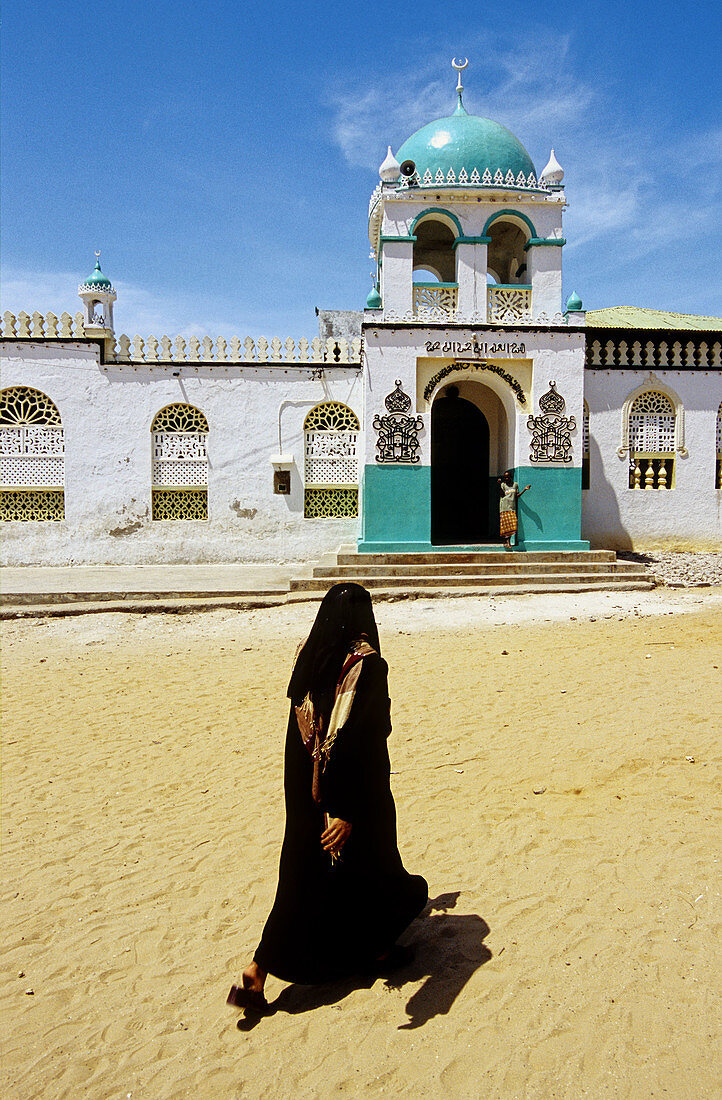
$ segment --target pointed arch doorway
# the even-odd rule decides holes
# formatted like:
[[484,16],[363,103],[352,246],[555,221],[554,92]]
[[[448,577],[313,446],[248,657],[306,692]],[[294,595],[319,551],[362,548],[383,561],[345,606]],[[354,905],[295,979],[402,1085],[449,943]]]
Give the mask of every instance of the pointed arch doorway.
[[498,533],[490,530],[490,429],[486,416],[475,403],[461,396],[457,386],[451,384],[441,392],[432,405],[431,418],[431,543],[439,546],[477,544],[497,539]]

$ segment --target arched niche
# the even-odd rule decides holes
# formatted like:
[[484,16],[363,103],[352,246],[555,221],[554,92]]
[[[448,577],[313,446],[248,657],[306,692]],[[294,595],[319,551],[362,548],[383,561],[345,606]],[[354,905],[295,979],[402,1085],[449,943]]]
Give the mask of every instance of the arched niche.
[[413,247],[413,270],[426,269],[434,273],[440,283],[456,283],[456,259],[454,243],[461,234],[458,219],[443,211],[429,211],[417,218],[412,230],[415,239]]
[[483,235],[489,239],[487,255],[487,269],[494,274],[495,281],[502,286],[530,284],[527,253],[525,247],[531,239],[536,237],[536,229],[528,216],[511,208],[496,212],[488,218],[483,230]]

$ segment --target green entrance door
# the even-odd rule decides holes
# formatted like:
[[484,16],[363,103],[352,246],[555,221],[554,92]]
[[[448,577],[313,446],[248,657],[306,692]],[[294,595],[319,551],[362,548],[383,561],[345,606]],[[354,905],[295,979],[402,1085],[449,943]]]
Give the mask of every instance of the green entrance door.
[[436,545],[462,545],[483,543],[498,534],[489,531],[489,425],[483,413],[471,402],[461,397],[456,386],[449,386],[433,403],[431,415],[431,542]]

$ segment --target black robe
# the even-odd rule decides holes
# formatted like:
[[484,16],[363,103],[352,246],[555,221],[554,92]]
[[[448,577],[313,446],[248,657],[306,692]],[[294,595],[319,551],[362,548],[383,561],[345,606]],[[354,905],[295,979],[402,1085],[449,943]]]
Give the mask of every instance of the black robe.
[[[426,904],[428,892],[425,879],[405,872],[397,846],[395,805],[390,787],[390,765],[387,742],[391,729],[386,662],[375,653],[364,658],[349,719],[338,734],[321,779],[321,807],[312,798],[313,762],[302,741],[292,705],[286,739],[284,779],[286,822],[276,897],[255,956],[257,964],[272,974],[289,982],[318,983],[358,973],[389,949]],[[351,833],[335,866],[320,844],[324,812],[352,823]]]

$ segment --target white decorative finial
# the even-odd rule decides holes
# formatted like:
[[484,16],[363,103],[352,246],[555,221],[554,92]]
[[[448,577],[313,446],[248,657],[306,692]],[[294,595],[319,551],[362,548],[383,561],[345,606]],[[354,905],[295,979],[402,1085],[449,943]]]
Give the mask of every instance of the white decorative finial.
[[400,173],[400,167],[398,162],[392,152],[391,146],[388,146],[387,154],[379,169],[379,174],[382,181],[387,182],[392,182],[398,180]]
[[451,64],[458,74],[458,78],[456,90],[459,95],[463,90],[463,86],[461,80],[461,73],[468,65],[468,58],[464,59],[463,63],[457,62],[456,58],[453,58]]
[[564,170],[556,159],[554,149],[552,148],[549,160],[542,173],[540,179],[544,182],[553,187],[561,187],[564,176]]
[[96,250],[95,253],[97,259],[99,260],[101,253],[101,251],[100,250]]

